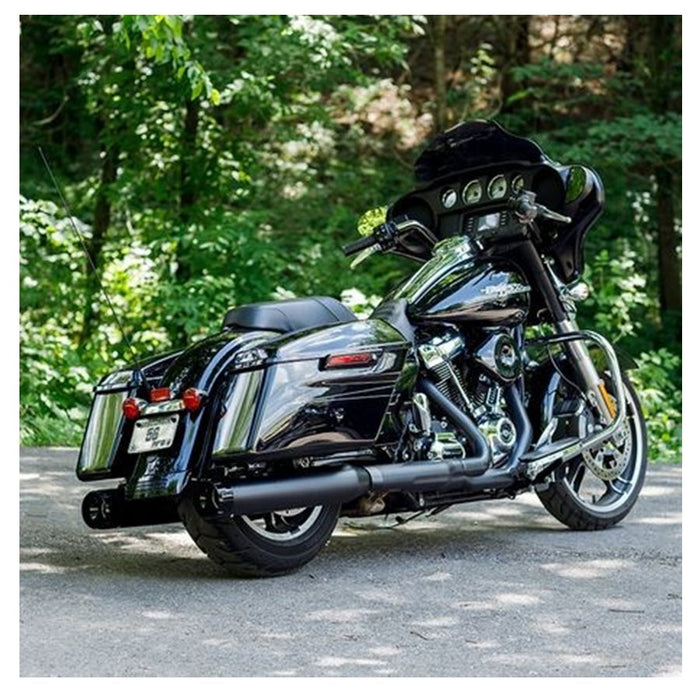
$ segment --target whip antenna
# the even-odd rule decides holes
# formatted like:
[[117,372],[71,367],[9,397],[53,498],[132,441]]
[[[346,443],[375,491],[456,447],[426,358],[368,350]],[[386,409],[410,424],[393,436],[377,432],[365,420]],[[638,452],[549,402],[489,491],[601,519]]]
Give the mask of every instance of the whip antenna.
[[95,276],[98,286],[104,297],[110,309],[112,315],[117,325],[131,356],[137,371],[143,381],[148,385],[146,378],[142,370],[136,354],[125,330],[117,314],[114,306],[101,280],[94,261],[91,256],[84,237],[75,222],[71,210],[55,177],[42,148],[38,147],[39,153],[62,204],[68,215],[71,225],[79,240],[88,261],[89,265]]

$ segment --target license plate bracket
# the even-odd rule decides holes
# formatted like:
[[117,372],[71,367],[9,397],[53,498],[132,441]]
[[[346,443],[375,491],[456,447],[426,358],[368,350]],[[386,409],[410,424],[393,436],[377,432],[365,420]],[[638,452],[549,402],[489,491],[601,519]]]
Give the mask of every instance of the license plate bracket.
[[133,431],[128,450],[130,454],[149,452],[166,449],[172,445],[179,421],[179,414],[170,414],[163,416],[142,418],[135,422]]

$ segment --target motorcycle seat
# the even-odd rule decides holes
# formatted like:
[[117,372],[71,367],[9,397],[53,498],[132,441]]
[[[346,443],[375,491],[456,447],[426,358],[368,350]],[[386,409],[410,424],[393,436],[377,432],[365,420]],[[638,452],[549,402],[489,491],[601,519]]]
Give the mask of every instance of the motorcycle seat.
[[285,333],[358,320],[356,316],[344,305],[339,301],[330,297],[317,296],[313,297],[247,304],[231,309],[226,313],[222,328],[235,328],[276,331]]

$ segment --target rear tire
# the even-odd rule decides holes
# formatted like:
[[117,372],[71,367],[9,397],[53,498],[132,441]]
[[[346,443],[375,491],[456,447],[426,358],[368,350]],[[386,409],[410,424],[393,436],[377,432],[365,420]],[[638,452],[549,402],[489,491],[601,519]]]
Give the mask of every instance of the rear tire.
[[547,488],[537,491],[539,499],[551,515],[570,528],[576,530],[598,530],[612,527],[626,517],[636,502],[644,482],[647,462],[647,439],[646,428],[639,401],[628,379],[624,377],[627,417],[624,432],[616,440],[615,436],[598,450],[590,451],[586,458],[579,456],[558,467],[553,474],[553,479]]
[[297,570],[314,558],[328,541],[337,523],[340,511],[340,504],[299,508],[256,516],[236,516],[228,521],[204,517],[197,508],[195,499],[185,497],[179,506],[179,514],[186,529],[198,547],[212,560],[236,577],[269,577],[287,574]]

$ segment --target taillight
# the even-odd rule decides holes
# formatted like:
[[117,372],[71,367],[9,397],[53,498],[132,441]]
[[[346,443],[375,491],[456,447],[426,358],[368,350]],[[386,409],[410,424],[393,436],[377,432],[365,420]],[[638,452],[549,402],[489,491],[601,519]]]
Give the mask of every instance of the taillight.
[[150,402],[159,402],[169,400],[171,397],[171,393],[170,388],[166,387],[161,387],[157,388],[150,389]]
[[187,388],[182,394],[182,399],[185,409],[191,412],[195,411],[201,406],[203,394],[195,388]]
[[355,353],[333,355],[328,356],[324,364],[324,369],[336,369],[368,366],[375,364],[377,357],[377,353],[367,352]]
[[124,416],[129,420],[134,420],[141,415],[141,402],[133,397],[128,397],[122,404],[122,411]]

